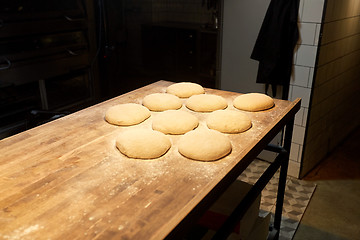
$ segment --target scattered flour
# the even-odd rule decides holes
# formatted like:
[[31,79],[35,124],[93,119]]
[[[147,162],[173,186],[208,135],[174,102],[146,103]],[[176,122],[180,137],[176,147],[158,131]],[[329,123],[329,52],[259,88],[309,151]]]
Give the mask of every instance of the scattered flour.
[[1,235],[0,233],[0,238],[4,239],[13,240],[34,239],[30,236],[27,236],[30,234],[34,232],[44,228],[43,226],[39,226],[38,224],[34,225],[33,225],[26,228],[24,227],[17,229],[12,233],[14,234],[8,235]]

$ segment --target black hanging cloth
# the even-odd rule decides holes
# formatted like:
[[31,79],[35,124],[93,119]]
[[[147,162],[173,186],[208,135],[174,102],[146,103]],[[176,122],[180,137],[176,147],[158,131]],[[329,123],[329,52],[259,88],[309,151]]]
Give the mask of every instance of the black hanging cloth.
[[271,0],[270,4],[268,8],[258,36],[252,53],[251,58],[259,61],[258,73],[256,83],[266,83],[266,93],[269,85],[272,85],[273,96],[276,96],[276,86],[280,85],[284,86],[283,99],[287,98],[287,93],[291,76],[293,53],[299,36],[297,22],[298,18],[299,0]]

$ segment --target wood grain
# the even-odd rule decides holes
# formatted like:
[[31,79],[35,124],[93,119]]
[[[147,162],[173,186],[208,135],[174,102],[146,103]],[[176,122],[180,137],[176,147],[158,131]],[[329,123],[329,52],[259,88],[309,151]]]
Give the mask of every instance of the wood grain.
[[[275,107],[267,111],[248,114],[253,123],[253,127],[245,133],[228,135],[233,147],[231,154],[222,159],[212,162],[193,161],[180,155],[177,150],[177,142],[181,136],[170,136],[172,147],[164,156],[153,160],[144,160],[130,159],[121,154],[115,147],[115,139],[120,132],[130,128],[151,128],[152,117],[159,113],[153,112],[151,117],[137,126],[123,127],[110,125],[104,119],[105,110],[117,104],[133,102],[140,103],[143,97],[152,93],[163,92],[171,82],[160,81],[93,106],[65,117],[5,139],[0,141],[0,239],[161,239],[168,235],[209,193],[234,168],[240,166],[250,151],[261,151],[261,142],[265,139],[270,138],[284,125],[284,121],[293,117],[300,105],[299,99],[293,102],[275,100]],[[233,108],[232,101],[240,93],[206,89],[206,93],[221,95],[228,100],[229,108]],[[205,127],[206,113],[196,113],[183,106],[181,110],[190,112],[199,118],[201,127]],[[249,162],[243,163],[245,168]]]

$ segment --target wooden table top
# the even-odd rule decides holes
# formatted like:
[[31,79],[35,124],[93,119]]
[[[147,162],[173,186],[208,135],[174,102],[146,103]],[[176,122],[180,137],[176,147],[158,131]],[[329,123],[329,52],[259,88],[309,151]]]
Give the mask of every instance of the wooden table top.
[[[293,102],[275,99],[275,107],[264,112],[247,113],[252,120],[253,128],[241,134],[228,134],[233,146],[231,154],[217,161],[211,162],[203,162],[187,159],[178,153],[177,143],[180,136],[171,136],[172,147],[164,156],[153,160],[140,160],[127,158],[118,151],[115,145],[115,139],[118,134],[126,129],[136,127],[151,128],[152,117],[159,113],[153,112],[151,117],[137,126],[121,127],[108,124],[104,119],[105,111],[113,105],[130,102],[141,103],[143,97],[152,93],[163,92],[171,82],[161,81],[114,98],[59,119],[2,140],[0,142],[0,239],[153,239],[161,239],[168,235],[209,193],[230,172],[237,168],[242,172],[252,160],[249,156],[255,156],[295,114],[300,106],[300,98]],[[229,104],[228,108],[232,109],[232,99],[241,94],[211,89],[206,89],[206,93],[220,95],[227,99]],[[204,120],[208,113],[195,113],[183,106],[181,110],[188,111],[196,115],[200,121],[199,127],[206,127]]]

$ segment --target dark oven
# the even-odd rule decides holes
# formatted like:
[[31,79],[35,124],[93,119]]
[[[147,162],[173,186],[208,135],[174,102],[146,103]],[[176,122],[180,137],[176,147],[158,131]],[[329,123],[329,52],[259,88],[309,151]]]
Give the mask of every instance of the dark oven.
[[85,0],[31,0],[33,1],[25,0],[0,0],[0,37],[9,37],[21,35],[25,32],[33,34],[48,32],[56,32],[65,30],[66,31],[70,29],[85,28],[87,15],[86,10]]
[[76,110],[90,103],[93,99],[93,93],[91,69],[92,55],[90,51],[88,5],[91,1],[79,0],[35,0],[31,1],[21,0],[4,1],[0,0],[0,139],[50,120]]

